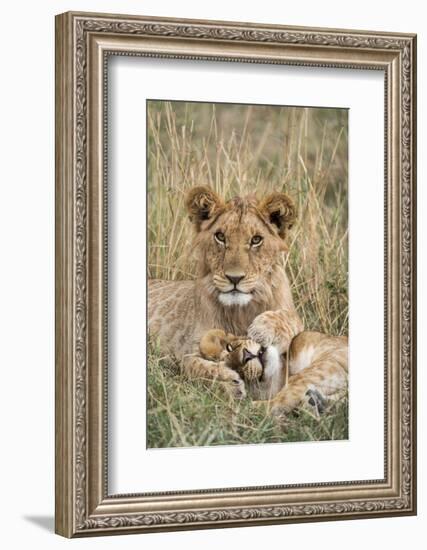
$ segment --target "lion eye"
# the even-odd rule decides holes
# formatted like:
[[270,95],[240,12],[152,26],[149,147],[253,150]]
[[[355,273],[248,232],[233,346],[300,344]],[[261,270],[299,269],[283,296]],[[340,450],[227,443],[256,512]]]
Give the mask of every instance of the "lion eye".
[[226,350],[229,352],[232,352],[233,350],[233,349],[231,344],[227,344],[226,346]]
[[259,235],[256,235],[252,237],[251,242],[251,246],[258,246],[262,243],[263,239],[264,238]]
[[220,243],[223,244],[225,243],[225,235],[221,232],[216,232],[214,236],[215,240]]

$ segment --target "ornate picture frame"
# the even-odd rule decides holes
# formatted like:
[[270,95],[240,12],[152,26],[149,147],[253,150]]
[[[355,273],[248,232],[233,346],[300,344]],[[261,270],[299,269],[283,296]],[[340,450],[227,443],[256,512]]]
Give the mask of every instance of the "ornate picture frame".
[[[409,34],[307,28],[70,12],[56,16],[56,465],[56,533],[68,537],[226,527],[407,515],[416,514],[416,73],[416,36]],[[384,479],[274,486],[142,494],[113,495],[108,492],[107,398],[106,279],[107,248],[106,243],[107,59],[112,55],[233,62],[294,65],[305,67],[331,67],[383,71],[385,80],[384,113],[386,139],[384,145],[385,179],[385,275],[386,279],[385,418]]]

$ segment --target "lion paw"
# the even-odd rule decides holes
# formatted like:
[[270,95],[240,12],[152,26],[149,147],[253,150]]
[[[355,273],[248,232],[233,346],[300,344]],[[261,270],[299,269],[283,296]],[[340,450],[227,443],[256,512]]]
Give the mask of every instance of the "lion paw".
[[281,310],[276,311],[267,311],[262,313],[255,318],[248,329],[248,336],[265,347],[272,345],[276,345],[281,353],[286,353],[294,336],[303,330],[303,325],[298,315],[295,311]]
[[241,379],[240,381],[228,382],[229,383],[222,382],[223,386],[227,394],[234,399],[244,399],[246,396],[246,391],[244,383]]
[[243,399],[246,395],[246,390],[244,382],[241,378],[237,372],[230,369],[224,369],[221,374],[219,378],[227,393],[231,396],[236,399]]
[[305,395],[308,401],[308,403],[314,410],[317,416],[323,414],[326,408],[327,402],[324,396],[315,388],[310,388],[312,389],[308,389]]
[[248,332],[248,337],[265,347],[267,347],[273,344],[275,339],[276,334],[276,330],[275,326],[277,323],[277,318],[275,317],[275,313],[271,311],[267,311],[257,316],[254,320],[249,327]]

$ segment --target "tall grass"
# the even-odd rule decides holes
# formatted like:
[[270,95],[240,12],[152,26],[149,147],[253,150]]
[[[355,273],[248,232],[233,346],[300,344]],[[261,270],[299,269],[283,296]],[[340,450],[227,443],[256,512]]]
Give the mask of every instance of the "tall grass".
[[[194,278],[196,270],[191,254],[192,231],[184,207],[185,192],[194,185],[209,185],[225,198],[256,192],[260,197],[274,190],[281,190],[289,194],[297,204],[298,218],[290,236],[290,251],[285,261],[296,306],[307,328],[333,334],[348,334],[348,297],[347,170],[348,144],[347,111],[338,109],[305,108],[176,102],[149,101],[147,113],[148,139],[148,277],[174,280]],[[223,416],[217,412],[223,400],[214,388],[208,392],[170,372],[155,349],[151,348],[149,355],[149,381],[148,446],[217,444],[221,442],[242,442],[242,437],[223,420],[221,430],[208,429],[210,412],[218,417],[239,418],[238,423],[247,428],[244,439],[248,442],[290,439],[285,429],[276,426],[269,436],[263,428],[274,420],[261,421],[249,404],[224,405]],[[317,439],[322,437],[311,426],[308,437],[304,421],[299,417],[294,437]],[[346,422],[338,422],[342,429],[334,432],[330,438],[346,437]],[[238,408],[230,417],[229,406]],[[201,434],[205,428],[209,434],[204,440]],[[342,419],[344,409],[338,407]],[[188,413],[197,410],[193,417]]]

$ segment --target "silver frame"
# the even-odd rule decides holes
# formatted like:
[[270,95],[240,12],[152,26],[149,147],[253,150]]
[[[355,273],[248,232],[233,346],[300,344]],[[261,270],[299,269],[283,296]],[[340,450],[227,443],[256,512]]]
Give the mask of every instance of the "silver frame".
[[[416,312],[415,125],[416,101],[416,36],[410,34],[304,28],[69,12],[56,17],[56,515],[56,532],[66,537],[156,531],[416,514],[416,344],[415,321]],[[386,270],[386,343],[385,478],[380,480],[267,487],[123,495],[109,495],[107,486],[106,303],[106,139],[107,59],[111,54],[192,59],[207,62],[221,61],[380,70],[385,74]]]

